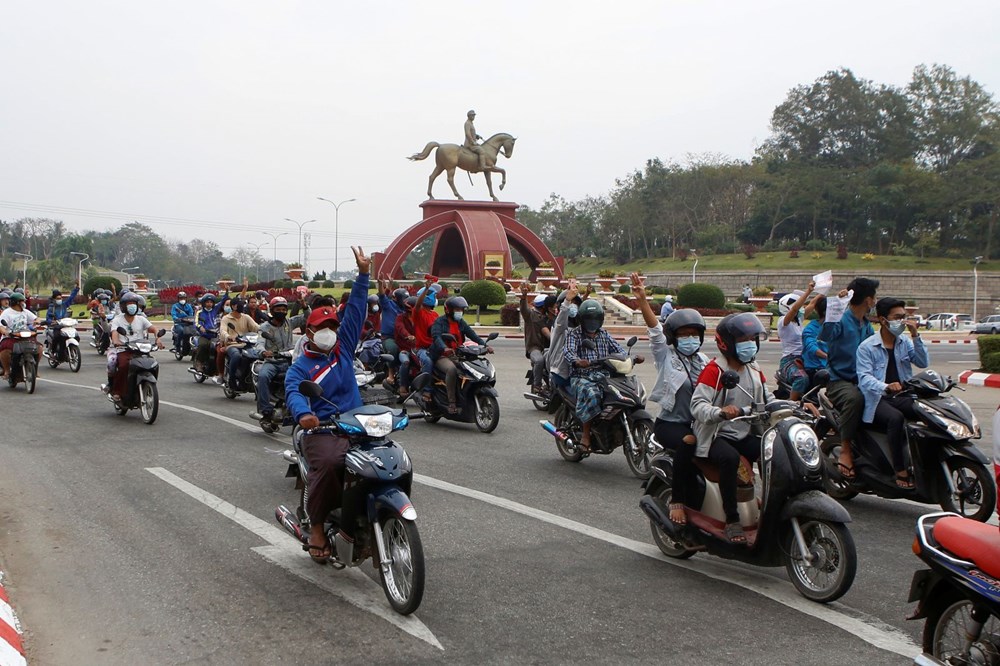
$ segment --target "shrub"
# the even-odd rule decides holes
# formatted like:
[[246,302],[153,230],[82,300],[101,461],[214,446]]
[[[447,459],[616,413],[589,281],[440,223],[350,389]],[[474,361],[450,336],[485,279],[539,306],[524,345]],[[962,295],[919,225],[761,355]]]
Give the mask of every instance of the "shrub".
[[631,292],[631,288],[630,284],[626,283],[627,284],[620,285],[618,289],[619,294],[630,294]]
[[485,265],[486,267],[493,268],[498,268],[502,266],[501,262],[498,260],[492,259],[488,261],[487,261]]
[[752,295],[756,297],[767,297],[771,296],[774,287],[768,286],[759,286],[752,289]]
[[848,251],[846,246],[843,242],[837,245],[837,259],[842,260],[846,260],[848,257]]
[[984,335],[978,337],[978,345],[980,361],[983,371],[988,372],[1000,372],[1000,335]]
[[723,291],[715,285],[700,283],[690,283],[682,286],[678,289],[677,298],[677,306],[682,307],[707,308],[722,309],[725,304],[725,297]]
[[682,261],[686,261],[688,258],[690,253],[689,249],[683,248],[678,248],[675,253],[677,260]]
[[463,284],[459,293],[469,302],[470,306],[486,307],[492,305],[504,305],[506,302],[506,292],[504,288],[500,283],[489,280],[477,280]]
[[334,288],[336,287],[336,283],[330,280],[324,280],[321,286],[324,288]]
[[743,245],[742,251],[747,259],[752,259],[757,255],[758,249],[756,245],[749,243]]
[[82,288],[81,293],[86,294],[91,294],[97,289],[101,288],[111,290],[113,289],[116,294],[121,292],[122,286],[121,282],[116,278],[109,276],[97,276],[86,280]]
[[983,372],[994,373],[1000,373],[1000,352],[995,352],[988,354],[984,354],[980,352],[982,368]]
[[793,248],[789,253],[789,258],[799,258],[799,251],[797,248]]
[[816,239],[814,240],[810,240],[805,243],[805,249],[812,252],[816,252],[825,251],[830,249],[829,245],[825,241]]
[[615,278],[615,271],[608,269],[603,269],[598,272],[598,277],[604,279]]
[[754,311],[754,307],[752,305],[744,303],[727,302],[724,307],[727,310],[738,312],[749,312]]
[[508,303],[503,306],[500,311],[500,321],[502,326],[518,326],[520,322],[520,312],[518,304]]
[[311,280],[313,281],[309,281],[307,286],[311,289],[315,289],[320,287],[320,281],[316,280]]
[[344,289],[352,289],[354,284],[354,282],[352,279],[348,279],[344,281]]

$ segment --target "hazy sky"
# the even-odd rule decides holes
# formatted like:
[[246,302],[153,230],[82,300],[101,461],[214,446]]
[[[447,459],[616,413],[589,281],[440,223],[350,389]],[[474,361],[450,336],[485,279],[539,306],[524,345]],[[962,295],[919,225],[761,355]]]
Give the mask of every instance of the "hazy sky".
[[[682,161],[687,153],[713,152],[747,160],[767,135],[770,114],[792,86],[811,82],[833,68],[846,67],[875,82],[905,85],[917,63],[942,63],[1000,93],[1000,1],[841,0],[837,2],[761,0],[577,2],[374,2],[219,0],[126,1],[6,0],[0,7],[0,220],[37,215],[62,219],[74,231],[112,228],[136,218],[173,240],[195,236],[219,242],[227,254],[243,243],[269,243],[260,251],[269,258],[273,246],[262,230],[295,231],[283,218],[313,219],[312,269],[333,268],[334,208],[315,198],[358,199],[340,208],[340,265],[348,264],[352,242],[376,251],[418,219],[432,163],[404,160],[428,141],[461,142],[466,110],[475,108],[480,135],[506,131],[519,137],[512,159],[500,161],[510,178],[501,198],[537,208],[552,191],[571,199],[606,193],[619,178],[654,156]],[[485,183],[460,174],[455,182],[467,200],[486,197]],[[278,239],[277,256],[290,262],[297,255],[297,234]],[[444,199],[448,185],[441,177],[434,193]]]

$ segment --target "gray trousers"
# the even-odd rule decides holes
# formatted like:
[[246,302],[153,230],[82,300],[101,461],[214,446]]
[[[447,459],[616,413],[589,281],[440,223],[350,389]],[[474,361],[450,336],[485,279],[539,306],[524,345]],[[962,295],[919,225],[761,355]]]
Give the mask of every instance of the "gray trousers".
[[536,349],[532,349],[529,354],[532,367],[532,385],[536,387],[543,386],[546,372],[546,359],[543,351]]
[[860,425],[864,407],[864,398],[857,386],[849,381],[837,380],[829,383],[827,390],[827,394],[840,413],[840,427],[841,441],[854,442]]

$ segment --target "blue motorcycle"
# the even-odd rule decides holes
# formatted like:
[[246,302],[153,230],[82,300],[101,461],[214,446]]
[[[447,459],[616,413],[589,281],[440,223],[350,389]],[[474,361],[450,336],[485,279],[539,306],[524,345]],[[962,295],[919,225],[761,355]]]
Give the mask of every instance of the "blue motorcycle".
[[[334,552],[329,561],[337,568],[358,566],[371,557],[380,574],[380,581],[389,603],[396,612],[405,615],[415,612],[421,601],[424,587],[425,567],[422,546],[416,523],[416,512],[409,499],[412,485],[412,466],[409,456],[400,444],[387,438],[392,432],[404,429],[410,422],[405,410],[376,405],[366,405],[336,415],[333,419],[311,430],[303,430],[296,426],[292,436],[294,451],[284,451],[283,456],[289,465],[286,476],[296,478],[296,487],[300,489],[300,505],[294,513],[282,505],[275,511],[278,522],[306,547],[311,524],[305,509],[308,497],[308,464],[302,452],[302,438],[308,434],[330,433],[349,438],[351,445],[345,459],[344,499],[357,498],[352,505],[335,509],[326,520],[325,532]],[[343,550],[339,535],[341,519],[345,513],[355,517],[353,548]],[[322,399],[322,388],[314,382],[304,381],[298,386],[302,394],[313,399]]]
[[923,653],[914,660],[918,664],[1000,665],[1000,530],[996,527],[950,513],[942,512],[925,515],[918,519],[913,551],[931,568],[915,572],[911,585],[909,601],[919,603],[912,619],[926,619],[922,640]]

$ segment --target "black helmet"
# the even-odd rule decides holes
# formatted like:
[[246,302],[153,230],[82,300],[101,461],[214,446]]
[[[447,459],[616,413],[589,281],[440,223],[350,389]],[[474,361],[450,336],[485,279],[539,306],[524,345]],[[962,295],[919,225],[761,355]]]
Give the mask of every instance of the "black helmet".
[[586,299],[579,307],[577,318],[584,331],[588,333],[593,333],[599,330],[603,325],[605,315],[603,306],[597,301],[593,299]]
[[406,310],[411,311],[415,306],[418,299],[414,296],[409,296],[404,300],[403,306]]
[[138,298],[138,306],[140,310],[144,310],[146,306],[146,299],[140,294],[135,294]]
[[53,299],[61,297],[62,295],[61,291],[57,289],[53,289],[52,291],[51,298]]
[[757,316],[751,313],[746,312],[726,315],[716,327],[715,341],[720,352],[729,359],[736,359],[736,339],[751,335],[756,336],[757,348],[759,352],[760,336],[765,335],[766,331]]
[[379,296],[375,294],[372,294],[367,297],[367,303],[369,306],[378,305],[379,303]]
[[210,301],[214,303],[218,300],[215,295],[209,292],[204,294],[200,299],[200,302],[203,306],[206,302]]
[[178,300],[187,298],[187,296],[186,292],[182,291],[181,291],[176,294]]
[[137,294],[133,292],[127,292],[122,295],[119,300],[119,303],[124,306],[130,303],[136,303],[140,308],[144,304],[144,300]]
[[454,296],[447,299],[445,303],[445,307],[446,311],[451,312],[455,310],[464,310],[468,309],[469,305],[466,299],[460,296]]
[[696,327],[699,331],[699,337],[702,344],[704,343],[704,336],[706,329],[706,325],[704,319],[700,313],[692,309],[680,309],[673,312],[666,317],[664,328],[664,333],[668,343],[672,345],[676,344],[678,330],[685,327]]
[[398,305],[402,306],[406,300],[409,296],[408,290],[404,288],[398,288],[392,292],[392,298]]

